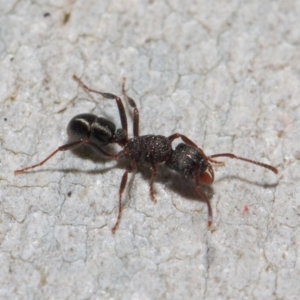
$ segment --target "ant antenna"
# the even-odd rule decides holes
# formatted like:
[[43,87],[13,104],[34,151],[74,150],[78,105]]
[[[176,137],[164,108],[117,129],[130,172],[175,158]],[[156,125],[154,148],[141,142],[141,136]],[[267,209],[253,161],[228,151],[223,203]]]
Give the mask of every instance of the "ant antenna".
[[214,163],[220,163],[218,162],[213,160],[212,158],[219,157],[228,157],[234,159],[236,159],[248,162],[262,167],[270,170],[276,174],[278,174],[278,172],[277,168],[273,167],[273,166],[256,161],[245,158],[238,156],[235,155],[230,153],[222,153],[220,154],[215,154],[207,157],[208,160]]

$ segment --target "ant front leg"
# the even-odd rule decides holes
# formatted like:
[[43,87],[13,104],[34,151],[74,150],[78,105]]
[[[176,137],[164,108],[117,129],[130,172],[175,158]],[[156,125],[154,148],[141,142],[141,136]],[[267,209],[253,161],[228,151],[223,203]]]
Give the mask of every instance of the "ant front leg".
[[78,82],[81,87],[85,90],[89,92],[96,93],[102,95],[104,98],[109,99],[115,99],[116,102],[118,107],[122,128],[124,131],[126,135],[126,141],[128,138],[128,130],[127,119],[124,106],[122,102],[121,98],[115,95],[110,93],[106,93],[92,89],[90,88],[86,85],[75,75],[73,75],[73,79]]
[[181,138],[183,142],[190,146],[194,147],[194,148],[198,149],[198,150],[203,157],[206,158],[206,156],[201,148],[198,147],[194,142],[184,135],[183,135],[179,133],[175,133],[168,137],[169,141],[170,139],[171,144],[175,139],[180,138]]
[[123,78],[122,89],[123,94],[125,98],[131,107],[134,109],[133,114],[133,133],[134,137],[138,137],[139,135],[139,112],[135,102],[132,98],[128,96],[125,90],[125,88],[126,78]]
[[206,195],[200,188],[200,182],[198,177],[196,175],[195,178],[195,187],[196,191],[201,198],[206,202],[208,210],[208,227],[211,227],[213,219],[213,216],[212,209],[210,201]]

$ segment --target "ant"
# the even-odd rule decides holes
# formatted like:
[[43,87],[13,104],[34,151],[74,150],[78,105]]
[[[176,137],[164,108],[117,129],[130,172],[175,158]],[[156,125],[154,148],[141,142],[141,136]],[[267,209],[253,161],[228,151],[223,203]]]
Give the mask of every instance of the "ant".
[[[240,160],[266,168],[277,174],[278,170],[273,166],[238,156],[231,153],[223,153],[207,156],[196,144],[183,134],[175,133],[167,137],[160,135],[139,135],[139,112],[134,100],[125,93],[125,79],[123,80],[122,91],[125,98],[129,104],[133,109],[133,137],[128,139],[127,119],[123,103],[120,97],[110,93],[106,93],[92,89],[85,85],[75,74],[72,78],[77,81],[82,88],[89,92],[100,94],[107,99],[114,99],[117,105],[122,127],[116,130],[116,126],[110,121],[92,114],[80,114],[71,119],[67,127],[67,131],[71,141],[67,144],[60,146],[40,163],[14,171],[15,175],[23,173],[28,170],[42,165],[46,162],[58,152],[73,149],[81,145],[86,145],[92,148],[106,157],[113,159],[127,159],[129,163],[122,177],[119,189],[119,208],[116,222],[111,233],[115,233],[120,223],[122,212],[122,196],[127,183],[128,173],[137,170],[137,164],[144,164],[150,165],[151,174],[150,185],[150,196],[153,202],[157,202],[154,193],[153,185],[157,174],[157,165],[164,162],[166,167],[175,171],[182,175],[195,181],[195,188],[197,193],[207,205],[208,209],[208,228],[212,225],[213,216],[210,201],[200,187],[200,183],[204,183],[210,185],[214,182],[214,172],[211,163],[224,165],[224,162],[214,160],[214,158],[221,157],[227,157]],[[122,147],[121,151],[117,153],[108,153],[101,147],[115,143]],[[172,142],[180,137],[183,142],[178,144],[174,150],[172,147]]]

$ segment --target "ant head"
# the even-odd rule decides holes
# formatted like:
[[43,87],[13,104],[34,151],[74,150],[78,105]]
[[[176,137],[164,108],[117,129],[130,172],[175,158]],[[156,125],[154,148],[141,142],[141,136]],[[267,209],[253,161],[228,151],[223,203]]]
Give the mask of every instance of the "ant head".
[[107,145],[112,142],[113,137],[115,133],[116,129],[115,125],[110,121],[104,118],[97,117],[96,115],[90,114],[80,114],[71,119],[68,125],[67,130],[69,136],[71,140],[88,140],[93,143],[99,146],[103,146]]
[[201,181],[207,184],[211,184],[214,179],[214,174],[211,166],[203,152],[196,148],[192,146],[183,143],[178,144],[170,157],[166,162],[166,166],[171,169],[172,169],[188,178],[195,178],[196,182]]

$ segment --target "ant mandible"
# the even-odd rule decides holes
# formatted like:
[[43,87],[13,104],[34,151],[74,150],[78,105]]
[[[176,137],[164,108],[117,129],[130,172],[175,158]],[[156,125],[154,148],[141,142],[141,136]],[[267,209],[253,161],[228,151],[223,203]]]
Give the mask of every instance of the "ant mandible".
[[[133,138],[128,138],[127,119],[123,103],[121,98],[110,93],[101,92],[90,88],[83,83],[75,74],[73,77],[86,91],[96,93],[101,95],[107,99],[115,99],[118,109],[122,127],[116,130],[116,126],[110,121],[104,118],[98,117],[92,114],[80,114],[71,119],[68,125],[67,130],[71,142],[59,147],[41,162],[31,166],[15,171],[15,175],[23,173],[28,170],[42,165],[46,162],[58,152],[73,149],[81,145],[86,145],[105,156],[114,159],[119,159],[123,158],[128,159],[130,163],[123,174],[119,190],[119,209],[116,223],[112,229],[112,233],[115,233],[120,223],[122,212],[122,196],[127,183],[128,173],[137,169],[137,164],[145,164],[150,165],[151,174],[150,185],[150,196],[153,202],[157,202],[154,193],[153,185],[157,174],[157,165],[164,162],[166,167],[174,170],[185,177],[195,180],[195,189],[199,196],[206,202],[208,209],[208,227],[212,226],[212,210],[210,202],[207,196],[201,191],[200,182],[210,185],[214,182],[214,172],[211,163],[222,165],[225,163],[214,160],[214,158],[221,157],[227,157],[240,160],[266,168],[277,174],[278,170],[273,166],[238,156],[231,153],[223,153],[206,156],[202,149],[184,135],[177,133],[173,134],[168,137],[160,135],[139,135],[139,113],[135,101],[125,93],[125,80],[123,81],[122,88],[123,95],[133,109]],[[102,147],[115,142],[123,148],[119,153],[109,153],[102,149]],[[177,145],[175,149],[172,148],[172,142],[180,137],[183,142]]]

